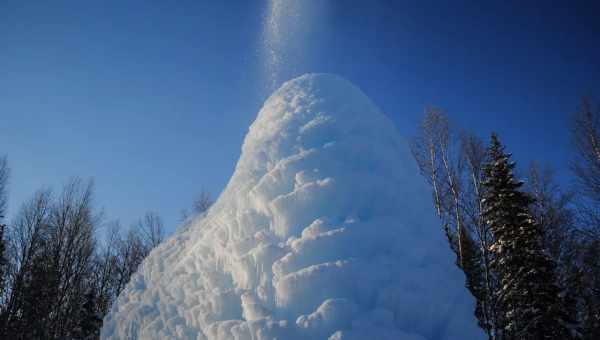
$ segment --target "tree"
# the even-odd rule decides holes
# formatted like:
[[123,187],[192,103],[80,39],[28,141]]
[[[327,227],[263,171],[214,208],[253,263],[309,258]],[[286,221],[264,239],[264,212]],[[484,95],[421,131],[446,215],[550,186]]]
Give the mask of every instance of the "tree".
[[[23,203],[8,225],[0,224],[0,339],[56,339],[89,340],[98,338],[102,318],[149,252],[164,240],[164,229],[162,220],[158,214],[149,212],[124,234],[121,228],[117,225],[109,231],[109,238],[104,244],[96,241],[97,230],[102,223],[102,214],[98,213],[93,204],[93,182],[74,178],[66,183],[56,196],[48,189],[38,190],[31,199]],[[0,223],[6,211],[8,170],[6,157],[0,159]],[[210,200],[208,195],[203,194],[196,206],[208,205]]]
[[119,295],[126,286],[132,276],[153,248],[162,242],[164,238],[164,229],[162,219],[156,213],[148,212],[144,217],[134,224],[123,234],[123,228],[117,220],[108,227],[107,239],[103,247],[98,250],[94,256],[93,263],[93,282],[95,282],[96,298],[99,312],[102,316],[107,313],[112,303]]
[[[4,302],[5,284],[6,280],[8,260],[6,256],[7,249],[5,237],[6,225],[0,222],[0,302]],[[2,314],[4,303],[0,303],[0,315]],[[0,216],[0,220],[4,217]]]
[[581,310],[582,331],[585,340],[600,339],[600,241],[594,240],[584,245],[579,280],[580,312]]
[[[497,316],[499,312],[494,292],[498,284],[496,276],[491,271],[491,255],[489,248],[493,240],[493,236],[482,215],[483,208],[482,201],[485,188],[482,183],[484,178],[484,166],[488,158],[487,151],[481,139],[471,133],[463,132],[460,136],[461,152],[465,165],[466,176],[461,207],[464,211],[466,230],[471,231],[469,244],[465,243],[469,240],[464,240],[466,257],[477,256],[478,266],[468,270],[467,280],[472,282],[474,295],[477,300],[477,308],[476,313],[481,327],[486,330],[490,339],[499,339],[497,329],[498,325]],[[466,250],[477,246],[476,250]]]
[[484,274],[480,263],[481,255],[478,247],[468,232],[462,231],[460,235],[462,245],[463,245],[464,258],[462,268],[465,273],[469,273],[466,277],[466,286],[475,298],[476,304],[475,315],[477,318],[479,326],[485,330],[489,330],[491,325],[485,323],[488,319],[486,314],[487,310],[486,301],[487,303],[486,293],[487,293],[485,285]]
[[143,218],[138,221],[135,227],[137,232],[140,237],[140,241],[145,249],[146,256],[154,247],[159,245],[164,239],[164,225],[161,218],[157,213],[153,212],[147,212]]
[[457,134],[452,130],[449,121],[439,110],[431,109],[427,111],[418,133],[411,141],[411,151],[423,176],[431,186],[435,211],[440,219],[451,249],[456,255],[456,264],[466,275],[466,286],[476,299],[477,304],[475,314],[479,321],[479,325],[487,332],[489,339],[496,339],[496,308],[495,297],[492,293],[496,285],[495,278],[491,273],[489,247],[491,236],[488,226],[481,217],[481,201],[483,190],[481,182],[483,177],[482,167],[487,156],[486,150],[481,140],[474,135],[464,132]]
[[575,273],[580,311],[584,335],[586,339],[597,339],[600,335],[600,208],[600,107],[588,98],[583,98],[579,109],[573,117],[573,129],[572,133],[575,149],[575,154],[572,165],[572,170],[576,179],[576,191],[579,197],[576,201],[577,211],[577,227],[578,237],[573,248],[577,250],[578,256],[574,262],[580,264]]
[[72,336],[73,339],[82,340],[94,340],[99,338],[100,334],[100,330],[102,323],[102,318],[97,308],[97,302],[98,304],[96,293],[93,287],[90,287],[86,293],[79,311],[78,312],[79,316],[77,324]]
[[5,156],[0,158],[0,216],[5,216],[7,203],[8,203],[8,179],[10,171],[8,166],[8,162]]
[[520,190],[523,183],[514,179],[513,172],[516,163],[510,161],[510,154],[506,153],[497,136],[493,133],[489,150],[489,160],[484,169],[485,177],[483,184],[485,188],[483,203],[483,216],[494,237],[494,242],[489,249],[493,253],[492,268],[499,277],[500,285],[496,293],[502,310],[502,329],[505,339],[569,339],[577,337],[576,331],[572,333],[574,322],[568,314],[557,282],[556,263],[543,251],[543,230],[530,213],[529,208],[532,198]]
[[89,181],[84,181],[78,178],[73,178],[65,184],[61,193],[55,200],[51,210],[49,225],[48,257],[57,270],[59,284],[55,309],[53,314],[52,333],[55,337],[61,338],[66,336],[75,326],[77,319],[73,317],[78,310],[84,297],[87,281],[92,268],[92,258],[95,246],[95,232],[101,216],[95,212],[93,204],[93,183]]
[[573,194],[570,192],[564,192],[554,180],[553,173],[549,166],[541,167],[537,162],[533,162],[529,169],[527,185],[524,187],[528,193],[533,198],[529,207],[529,211],[540,226],[543,231],[544,238],[542,241],[544,250],[558,263],[560,268],[567,270],[568,266],[573,264],[573,250],[574,246],[571,244],[575,229],[575,214],[571,207],[573,200]]
[[45,257],[42,251],[34,259],[26,275],[23,286],[23,293],[21,309],[21,314],[15,334],[18,337],[25,339],[34,339],[38,340],[55,338],[52,333],[53,318],[53,314],[55,310],[59,283],[58,280],[57,269],[51,261]]
[[193,205],[193,212],[199,214],[201,214],[207,211],[213,203],[210,193],[204,190],[202,190],[200,194],[196,200],[194,200]]
[[8,198],[7,191],[7,185],[9,173],[8,163],[6,157],[2,157],[0,160],[0,325],[1,323],[1,317],[3,313],[3,309],[5,300],[6,282],[6,277],[8,273],[7,243],[6,238],[6,224],[4,224],[4,219],[6,211],[6,207]]
[[591,100],[583,97],[579,111],[573,117],[573,137],[575,149],[575,156],[572,165],[572,170],[576,179],[577,189],[582,199],[578,201],[579,216],[581,225],[590,238],[600,239],[600,214],[597,208],[600,203],[600,109],[594,109]]
[[95,247],[94,233],[98,219],[92,204],[93,188],[91,182],[85,183],[77,178],[66,183],[60,195],[55,197],[49,190],[38,191],[29,202],[25,203],[15,217],[10,229],[10,273],[8,282],[9,294],[1,321],[5,330],[10,330],[11,337],[22,338],[68,338],[77,324],[79,307],[84,299],[85,289],[92,275],[92,257]]
[[26,312],[28,308],[28,301],[33,302],[30,295],[31,285],[35,282],[34,278],[41,274],[42,265],[38,262],[43,258],[40,254],[45,248],[51,199],[51,193],[46,190],[40,190],[28,201],[23,204],[15,217],[8,230],[9,234],[9,273],[7,279],[8,294],[5,300],[5,304],[0,322],[0,330],[6,338],[23,338],[24,327],[27,323],[29,316]]
[[426,113],[419,135],[412,140],[411,150],[422,174],[433,188],[433,196],[436,212],[443,222],[444,229],[454,251],[457,255],[459,267],[463,260],[461,241],[459,236],[464,226],[462,212],[460,208],[461,195],[460,177],[462,173],[462,165],[461,158],[456,155],[455,145],[447,118],[438,109],[429,109]]
[[107,237],[102,247],[96,249],[92,263],[92,274],[90,280],[92,281],[96,296],[97,306],[100,315],[104,316],[109,310],[112,303],[120,292],[115,290],[115,280],[117,268],[114,264],[118,263],[117,258],[117,249],[120,238],[120,225],[114,222],[108,229],[106,233]]
[[[191,215],[194,216],[201,215],[208,211],[208,210],[212,205],[214,203],[211,196],[209,192],[202,189],[198,196],[192,203],[191,211]],[[183,209],[181,213],[181,220],[184,221],[186,220],[191,216],[187,209]]]

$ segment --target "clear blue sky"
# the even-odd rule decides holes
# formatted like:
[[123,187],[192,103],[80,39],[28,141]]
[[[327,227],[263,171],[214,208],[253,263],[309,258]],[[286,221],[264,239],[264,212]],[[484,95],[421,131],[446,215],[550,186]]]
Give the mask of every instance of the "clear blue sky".
[[[98,206],[104,208],[107,217],[128,224],[150,209],[163,215],[169,230],[173,230],[181,212],[203,188],[218,196],[234,170],[244,135],[272,86],[265,78],[264,22],[269,8],[268,1],[49,1],[38,3],[7,0],[0,2],[0,154],[7,154],[12,170],[10,200],[11,213],[40,186],[58,187],[72,176],[95,179]],[[456,124],[486,137],[495,129],[521,163],[536,159],[552,164],[564,181],[568,181],[569,142],[568,119],[582,94],[600,95],[600,6],[591,1],[540,2],[529,5],[517,0],[486,5],[478,1],[459,2],[369,1],[323,1],[291,18],[300,28],[284,38],[286,46],[276,83],[306,72],[328,72],[342,75],[362,88],[392,119],[404,135],[413,133],[426,105],[442,107]]]

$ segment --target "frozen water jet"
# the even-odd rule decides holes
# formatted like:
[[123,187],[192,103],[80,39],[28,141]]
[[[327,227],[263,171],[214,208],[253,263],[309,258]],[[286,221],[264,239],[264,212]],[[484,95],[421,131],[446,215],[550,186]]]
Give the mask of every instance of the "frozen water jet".
[[329,5],[328,1],[314,0],[268,0],[263,20],[262,37],[260,49],[262,56],[266,86],[269,91],[273,90],[283,81],[282,76],[298,72],[298,68],[305,64],[312,52],[313,42],[318,37],[328,13]]
[[105,318],[101,339],[205,339],[209,340],[304,339],[365,339],[444,340],[483,339],[473,316],[473,302],[465,288],[463,275],[453,264],[453,257],[431,213],[429,195],[406,145],[392,124],[362,92],[348,82],[336,76],[321,74],[309,74],[287,82],[267,100],[245,138],[240,158],[229,184],[205,217],[197,220],[152,251]]

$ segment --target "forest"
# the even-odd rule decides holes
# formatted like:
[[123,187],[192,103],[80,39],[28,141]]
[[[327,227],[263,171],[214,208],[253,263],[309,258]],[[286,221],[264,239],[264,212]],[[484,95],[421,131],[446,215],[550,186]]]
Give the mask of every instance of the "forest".
[[476,301],[475,316],[489,339],[600,339],[600,110],[590,99],[583,98],[578,111],[570,116],[572,157],[569,161],[571,173],[566,185],[562,185],[553,174],[552,166],[538,159],[526,167],[517,167],[507,147],[502,144],[499,136],[492,132],[489,143],[471,132],[458,129],[451,124],[447,116],[438,109],[429,109],[411,143],[412,152],[422,174],[431,187],[434,211],[439,218],[450,247],[456,256],[456,264],[465,274],[466,286]]
[[[583,99],[578,112],[571,115],[572,152],[570,185],[561,185],[553,175],[551,166],[539,160],[526,167],[517,166],[500,136],[492,132],[489,142],[470,132],[457,129],[440,109],[429,109],[411,142],[411,151],[432,193],[432,213],[438,216],[456,264],[465,274],[465,286],[476,301],[474,314],[489,339],[500,340],[525,339],[600,339],[600,111],[589,99]],[[41,188],[9,219],[5,217],[9,197],[10,171],[8,157],[0,159],[0,313],[0,339],[98,339],[103,318],[149,252],[166,238],[163,223],[158,213],[149,212],[127,229],[117,221],[106,221],[94,200],[94,186],[91,180],[72,178],[58,192]],[[182,229],[190,218],[204,213],[211,205],[211,197],[203,192],[193,204],[190,213],[182,213]]]
[[[94,200],[94,181],[72,178],[56,193],[49,189],[39,189],[28,201],[24,202],[11,220],[0,224],[0,339],[98,339],[103,318],[149,252],[166,238],[162,219],[157,213],[149,212],[126,229],[119,221],[107,221]],[[0,216],[4,216],[7,205],[10,173],[7,158],[0,158]],[[211,204],[210,196],[203,191],[192,204],[191,211],[182,210],[182,225],[193,215],[202,214]]]

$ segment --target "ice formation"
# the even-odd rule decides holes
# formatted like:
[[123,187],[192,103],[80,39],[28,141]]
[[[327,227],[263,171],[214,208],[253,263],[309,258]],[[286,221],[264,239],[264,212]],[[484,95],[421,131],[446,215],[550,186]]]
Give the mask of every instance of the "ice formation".
[[483,338],[473,316],[473,302],[465,288],[463,274],[453,265],[453,257],[432,214],[429,194],[410,155],[406,142],[399,135],[393,125],[363,93],[347,81],[333,75],[308,74],[287,82],[267,100],[245,138],[240,158],[229,184],[205,217],[199,218],[155,249],[144,262],[104,320],[102,339],[198,339],[222,340],[297,339],[458,340]]

